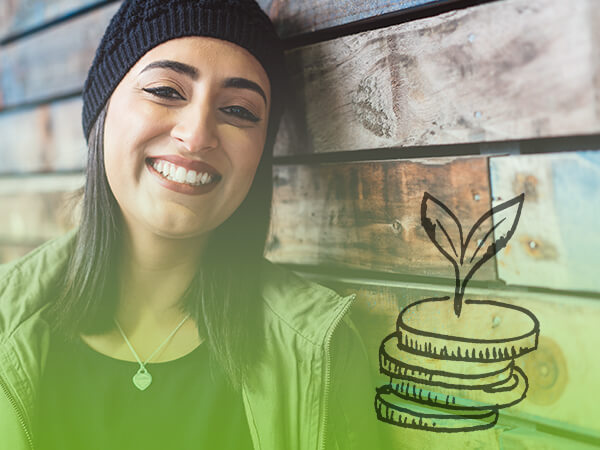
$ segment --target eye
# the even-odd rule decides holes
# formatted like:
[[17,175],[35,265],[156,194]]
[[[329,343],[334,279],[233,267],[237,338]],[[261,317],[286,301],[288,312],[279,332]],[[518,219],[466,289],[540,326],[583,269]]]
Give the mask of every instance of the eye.
[[143,88],[142,90],[160,98],[164,99],[175,100],[186,100],[176,89],[166,86],[160,86],[153,88]]
[[256,123],[256,122],[260,121],[260,118],[256,116],[244,107],[238,106],[230,106],[226,107],[220,108],[220,110],[229,115],[237,117],[244,120]]

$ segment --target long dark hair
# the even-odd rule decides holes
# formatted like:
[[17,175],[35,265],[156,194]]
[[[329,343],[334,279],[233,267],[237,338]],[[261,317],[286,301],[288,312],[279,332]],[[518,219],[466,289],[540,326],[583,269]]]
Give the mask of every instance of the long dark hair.
[[[272,192],[272,152],[282,108],[272,108],[264,151],[248,195],[236,211],[214,231],[201,256],[201,262],[193,279],[180,301],[182,311],[189,312],[196,321],[200,335],[206,339],[214,359],[224,371],[232,386],[238,390],[248,370],[260,355],[263,344],[263,319],[260,289],[260,268],[268,231]],[[57,298],[46,311],[52,330],[68,340],[76,339],[79,333],[98,334],[109,331],[114,325],[113,318],[116,312],[119,277],[116,264],[122,237],[122,218],[120,209],[109,186],[105,171],[103,142],[107,103],[92,127],[88,139],[88,157],[80,226],[77,231],[69,262]]]

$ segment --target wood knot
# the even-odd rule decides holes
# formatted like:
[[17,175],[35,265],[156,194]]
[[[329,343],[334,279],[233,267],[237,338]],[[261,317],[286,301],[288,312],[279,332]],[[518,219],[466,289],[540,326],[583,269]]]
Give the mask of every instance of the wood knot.
[[537,201],[539,196],[538,195],[538,179],[533,175],[529,174],[517,173],[513,181],[513,193],[518,194],[524,193],[526,201]]
[[527,395],[527,399],[538,405],[549,405],[555,403],[560,398],[564,391],[568,380],[568,375],[566,363],[563,352],[557,343],[551,338],[539,336],[538,349],[526,355],[522,358],[523,368],[529,380],[529,389]]
[[397,219],[393,221],[392,226],[393,233],[397,235],[401,233],[403,228],[401,222]]
[[519,236],[519,240],[528,255],[537,260],[559,260],[559,255],[556,247],[549,242],[540,238],[536,238],[526,235]]

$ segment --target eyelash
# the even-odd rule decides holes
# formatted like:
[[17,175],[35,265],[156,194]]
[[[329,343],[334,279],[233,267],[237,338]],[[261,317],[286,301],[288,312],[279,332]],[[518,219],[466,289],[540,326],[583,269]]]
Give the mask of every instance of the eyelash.
[[[176,89],[165,86],[153,88],[143,88],[144,91],[163,99],[172,100],[186,100]],[[256,116],[244,107],[235,105],[237,106],[231,106],[220,108],[220,110],[229,115],[232,115],[244,120],[255,123],[260,121],[260,118]]]
[[176,89],[166,86],[162,86],[154,88],[143,88],[144,91],[156,96],[164,99],[175,100],[184,100],[184,98]]
[[240,118],[240,119],[249,121],[255,123],[261,120],[245,108],[240,106],[230,106],[228,107],[220,108],[220,110],[227,114],[230,114]]

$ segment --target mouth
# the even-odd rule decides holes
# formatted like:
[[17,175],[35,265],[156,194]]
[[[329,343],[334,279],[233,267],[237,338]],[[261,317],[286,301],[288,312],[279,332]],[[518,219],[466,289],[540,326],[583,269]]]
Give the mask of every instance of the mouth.
[[163,186],[174,191],[187,194],[199,194],[209,192],[218,184],[222,177],[213,167],[203,162],[187,160],[175,155],[171,155],[162,157],[147,158],[145,162],[148,169],[158,180]]

